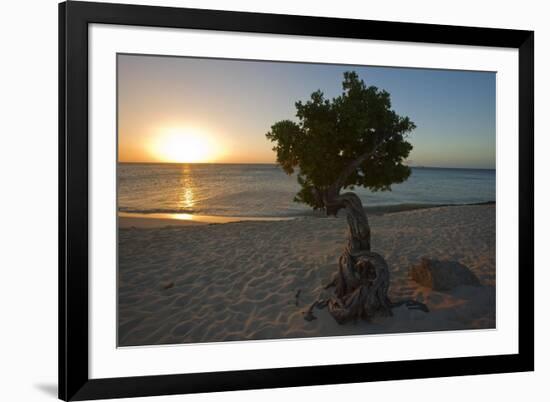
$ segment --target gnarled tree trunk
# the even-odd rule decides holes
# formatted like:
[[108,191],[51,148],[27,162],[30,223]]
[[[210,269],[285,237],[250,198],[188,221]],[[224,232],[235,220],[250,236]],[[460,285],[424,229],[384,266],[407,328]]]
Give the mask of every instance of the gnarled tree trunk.
[[377,315],[392,316],[391,308],[405,304],[408,308],[419,309],[428,311],[427,306],[419,302],[408,300],[393,303],[389,300],[388,295],[390,280],[389,270],[386,262],[382,256],[371,251],[371,239],[370,228],[367,217],[360,199],[356,194],[351,192],[340,194],[340,190],[345,187],[349,175],[368,159],[375,155],[382,139],[372,149],[350,162],[331,186],[323,189],[315,188],[313,194],[320,205],[324,205],[327,215],[337,215],[339,210],[345,209],[347,215],[348,229],[348,235],[347,244],[339,260],[339,267],[331,282],[327,285],[326,289],[334,287],[334,291],[329,299],[315,301],[305,313],[304,318],[309,321],[315,319],[312,310],[316,307],[322,308],[327,306],[332,316],[341,324],[351,320],[363,319],[368,320]]
[[342,324],[346,322],[361,319],[369,320],[377,315],[391,316],[391,305],[387,296],[390,282],[388,266],[383,257],[376,253],[371,251],[370,228],[367,217],[359,197],[355,194],[350,192],[325,200],[326,208],[336,212],[340,209],[346,209],[348,225],[348,235],[347,244],[339,260],[338,270],[326,288],[334,287],[334,292],[330,298],[322,302],[315,302],[310,308],[305,317],[308,320],[313,319],[312,308],[328,306],[328,310],[338,323]]

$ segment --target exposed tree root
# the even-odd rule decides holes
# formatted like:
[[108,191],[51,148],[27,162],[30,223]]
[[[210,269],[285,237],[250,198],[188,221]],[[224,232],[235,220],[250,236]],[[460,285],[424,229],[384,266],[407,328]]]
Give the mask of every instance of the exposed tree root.
[[327,306],[330,313],[339,324],[362,319],[368,321],[377,316],[392,316],[392,309],[405,304],[408,308],[428,311],[427,306],[422,303],[409,300],[392,303],[388,297],[388,292],[390,281],[388,265],[381,255],[371,251],[370,229],[366,215],[359,197],[353,193],[345,193],[326,203],[332,208],[346,208],[349,231],[347,245],[339,260],[339,266],[330,283],[326,285],[325,289],[334,287],[334,293],[327,299],[320,299],[314,302],[304,313],[304,320],[311,321],[316,318],[312,310]]

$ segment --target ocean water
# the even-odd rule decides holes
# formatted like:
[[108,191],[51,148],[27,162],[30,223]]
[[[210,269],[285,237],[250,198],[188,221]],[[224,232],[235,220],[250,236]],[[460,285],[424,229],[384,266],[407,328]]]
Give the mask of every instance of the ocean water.
[[[229,217],[290,217],[312,214],[311,208],[292,201],[299,188],[296,177],[286,175],[277,165],[265,164],[129,164],[121,163],[118,167],[118,212],[146,214],[184,214]],[[381,207],[413,204],[417,205],[464,204],[495,201],[495,170],[474,169],[412,168],[412,174],[406,182],[392,185],[392,191],[374,192],[356,187],[354,191],[360,196],[365,207]]]

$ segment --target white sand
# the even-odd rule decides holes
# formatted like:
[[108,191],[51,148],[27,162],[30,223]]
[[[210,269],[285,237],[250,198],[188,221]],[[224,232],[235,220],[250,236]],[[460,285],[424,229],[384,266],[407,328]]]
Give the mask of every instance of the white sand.
[[[376,319],[372,323],[362,322],[338,325],[326,310],[314,310],[318,320],[306,322],[301,313],[320,293],[337,267],[338,258],[345,244],[346,218],[301,218],[290,221],[188,225],[158,228],[129,228],[126,221],[119,234],[119,346],[139,345],[338,335],[485,328],[495,328],[495,205],[444,207],[401,212],[369,217],[372,229],[372,249],[385,257],[391,270],[390,298],[394,301],[402,299],[413,299],[426,303],[431,312],[409,310],[404,306],[393,309],[394,317]],[[469,267],[481,280],[483,287],[462,286],[447,292],[437,292],[419,286],[408,278],[407,272],[410,265],[419,261],[421,256],[459,261]],[[298,307],[295,296],[299,289]]]

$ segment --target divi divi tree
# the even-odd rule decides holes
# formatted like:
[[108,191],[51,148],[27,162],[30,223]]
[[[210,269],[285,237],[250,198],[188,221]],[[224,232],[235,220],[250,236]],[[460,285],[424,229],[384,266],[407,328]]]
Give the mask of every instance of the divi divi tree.
[[359,185],[374,191],[390,190],[392,184],[405,181],[410,175],[410,168],[403,163],[413,148],[406,138],[415,128],[415,124],[407,117],[400,116],[391,109],[390,93],[373,86],[367,86],[355,72],[345,72],[342,95],[327,100],[320,90],[312,93],[308,102],[295,102],[297,121],[285,120],[275,123],[265,136],[275,144],[278,163],[288,175],[296,173],[301,188],[294,200],[325,211],[327,215],[335,215],[341,210],[345,210],[349,227],[346,246],[339,260],[339,267],[328,287],[334,287],[334,295],[329,299],[318,303],[328,305],[330,313],[340,323],[361,318],[368,319],[377,314],[391,315],[391,304],[387,296],[389,285],[389,270],[383,257],[371,250],[371,233],[367,217],[360,198],[350,190]]

